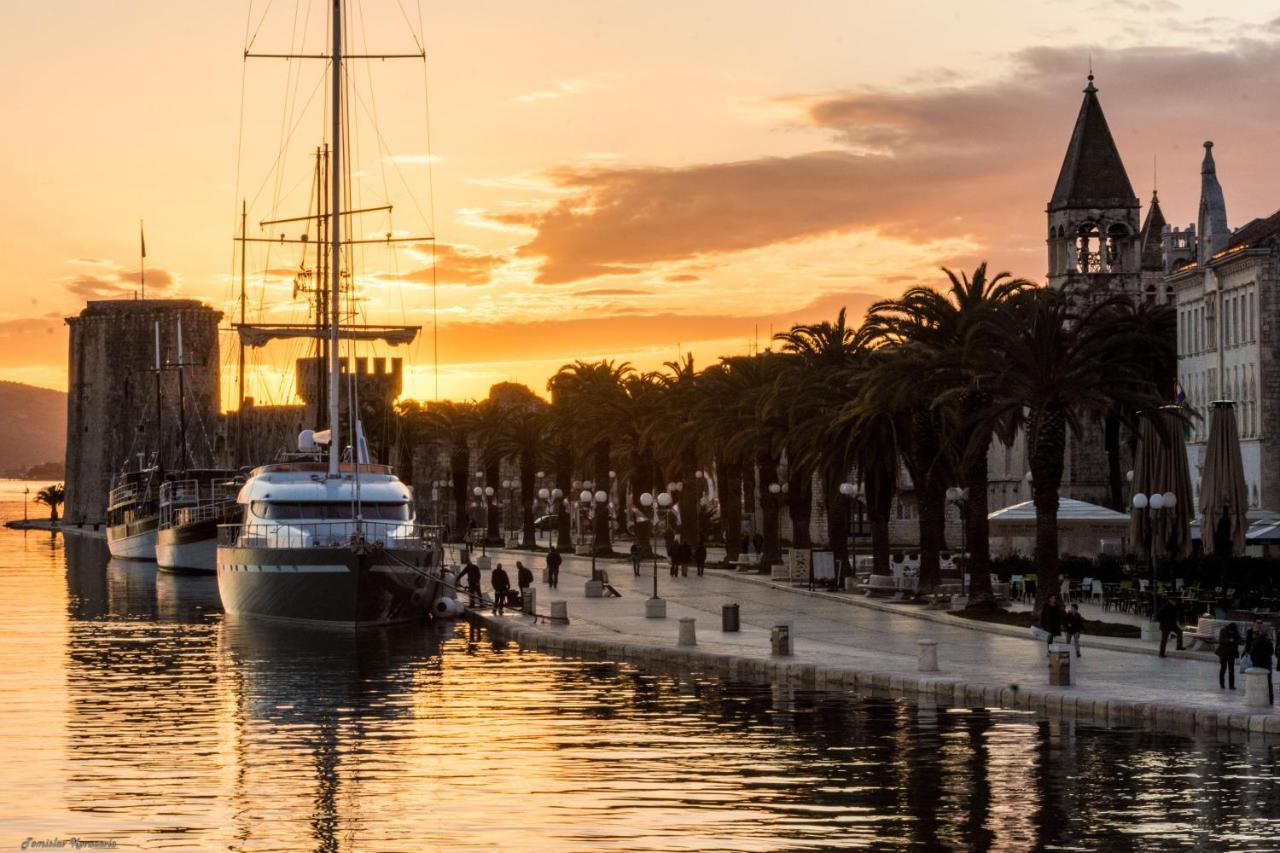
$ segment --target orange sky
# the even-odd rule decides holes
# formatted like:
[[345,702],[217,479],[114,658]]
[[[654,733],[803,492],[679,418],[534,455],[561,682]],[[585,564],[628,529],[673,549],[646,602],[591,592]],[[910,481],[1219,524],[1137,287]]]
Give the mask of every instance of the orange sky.
[[[1157,157],[1162,204],[1173,224],[1194,221],[1201,142],[1212,137],[1232,227],[1280,207],[1273,138],[1280,115],[1280,32],[1271,3],[1235,2],[1226,18],[1210,3],[905,2],[874,6],[844,1],[676,3],[472,0],[423,5],[435,187],[429,185],[421,63],[365,63],[355,76],[357,202],[392,201],[394,214],[362,220],[362,233],[430,233],[437,235],[440,394],[481,397],[492,382],[515,379],[540,390],[558,364],[576,358],[615,357],[650,368],[690,350],[704,363],[795,322],[831,316],[842,303],[859,315],[871,300],[938,277],[938,265],[972,266],[979,259],[1036,279],[1044,271],[1043,214],[1075,116],[1090,52],[1107,115],[1139,197],[1149,199]],[[147,0],[118,4],[65,1],[7,7],[0,43],[7,133],[0,135],[0,248],[7,263],[0,328],[0,378],[65,388],[65,317],[88,299],[128,295],[136,288],[138,219],[146,219],[149,293],[201,298],[228,309],[234,304],[233,237],[240,198],[250,201],[250,221],[307,212],[311,150],[321,138],[322,62],[242,61],[248,38],[257,50],[322,49],[325,2],[189,4]],[[433,395],[429,254],[409,246],[364,252],[361,284],[369,320],[425,324],[427,338],[406,350],[410,396]],[[305,316],[292,291],[293,252],[256,247],[249,260],[251,314],[284,321]],[[351,44],[372,51],[413,49],[417,0],[352,2]],[[287,399],[289,346],[257,357],[250,391],[264,403]]]

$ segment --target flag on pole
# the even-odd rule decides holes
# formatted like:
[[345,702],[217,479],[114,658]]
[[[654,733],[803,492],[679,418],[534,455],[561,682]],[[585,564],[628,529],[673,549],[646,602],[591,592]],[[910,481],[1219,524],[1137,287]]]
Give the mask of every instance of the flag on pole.
[[142,221],[140,219],[140,237],[141,257],[145,259],[146,258],[145,239],[145,233],[144,233]]

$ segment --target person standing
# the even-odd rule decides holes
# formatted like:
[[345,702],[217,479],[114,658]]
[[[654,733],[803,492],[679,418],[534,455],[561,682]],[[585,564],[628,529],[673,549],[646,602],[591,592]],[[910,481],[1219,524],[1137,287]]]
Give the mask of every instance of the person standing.
[[559,572],[562,561],[562,556],[554,543],[549,550],[546,559],[546,564],[548,575],[548,586],[553,589],[558,588],[558,580]]
[[639,577],[641,573],[641,551],[637,543],[633,541],[629,550],[634,576]]
[[516,565],[517,569],[517,585],[519,589],[522,607],[524,605],[527,593],[533,582],[533,572],[523,564],[522,561],[517,561]]
[[740,546],[740,556],[744,559],[748,557],[751,549],[751,538],[749,534],[743,531]]
[[493,615],[503,615],[507,596],[510,590],[510,579],[500,563],[496,563],[491,575],[491,584],[494,594]]
[[1183,650],[1183,633],[1179,623],[1179,616],[1177,608],[1171,600],[1165,598],[1156,613],[1156,620],[1159,625],[1161,633],[1159,656],[1165,658],[1168,637],[1172,634],[1176,635],[1177,641],[1176,650]]
[[1255,619],[1253,626],[1247,633],[1245,643],[1245,652],[1250,658],[1252,667],[1267,669],[1267,680],[1269,704],[1274,704],[1274,686],[1272,682],[1273,662],[1275,650],[1270,631],[1264,627],[1262,619]]
[[707,550],[705,544],[700,540],[694,550],[693,558],[695,563],[697,576],[703,576],[707,557]]
[[1077,658],[1081,657],[1080,644],[1080,638],[1084,624],[1084,619],[1080,613],[1078,604],[1072,603],[1064,618],[1064,628],[1066,636],[1066,642],[1074,646],[1075,654]]
[[1041,610],[1040,617],[1040,626],[1048,635],[1047,644],[1052,646],[1057,635],[1063,632],[1064,612],[1057,593],[1053,593],[1048,596]]
[[466,581],[467,590],[469,595],[469,605],[473,607],[482,604],[481,589],[481,572],[479,568],[472,560],[469,552],[465,552],[462,574]]
[[1231,690],[1235,690],[1235,668],[1240,642],[1239,629],[1235,622],[1228,622],[1221,630],[1218,635],[1216,652],[1220,663],[1219,675],[1220,689],[1227,689],[1228,681]]
[[670,565],[670,574],[672,578],[678,577],[683,553],[683,544],[678,536],[673,536],[668,545],[668,554]]

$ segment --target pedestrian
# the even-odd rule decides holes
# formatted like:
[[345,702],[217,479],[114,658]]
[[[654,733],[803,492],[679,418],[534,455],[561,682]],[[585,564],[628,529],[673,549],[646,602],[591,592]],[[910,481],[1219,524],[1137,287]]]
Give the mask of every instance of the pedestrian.
[[1183,650],[1183,631],[1179,624],[1179,616],[1177,608],[1170,599],[1164,599],[1157,611],[1156,617],[1161,633],[1159,656],[1165,657],[1168,638],[1170,634],[1176,635],[1177,641],[1176,650]]
[[503,615],[507,597],[510,590],[510,580],[501,563],[497,563],[491,574],[491,584],[494,594],[493,615]]
[[1057,635],[1061,633],[1065,615],[1057,592],[1048,596],[1041,610],[1040,617],[1040,627],[1048,634],[1047,644],[1052,645]]
[[752,541],[754,549],[757,554],[762,554],[764,549],[764,538],[762,534],[757,533],[752,537]]
[[1265,627],[1261,618],[1255,620],[1252,628],[1247,632],[1245,642],[1245,653],[1250,659],[1251,667],[1267,669],[1267,679],[1269,704],[1274,704],[1274,686],[1272,682],[1273,660],[1275,653],[1275,649],[1270,630]]
[[751,548],[751,538],[749,534],[743,531],[741,539],[740,550],[741,556],[745,558],[749,555]]
[[683,545],[678,535],[673,535],[672,540],[668,548],[668,555],[670,563],[670,574],[672,578],[678,577],[683,555]]
[[546,565],[548,576],[548,586],[553,589],[558,588],[558,580],[559,572],[562,561],[562,556],[558,550],[556,545],[552,544],[548,552],[546,559]]
[[516,565],[517,569],[517,581],[522,607],[527,593],[533,582],[533,574],[531,570],[524,565],[521,561],[517,561]]
[[641,551],[637,543],[633,541],[629,550],[634,576],[639,577],[641,573]]
[[695,563],[697,576],[703,576],[707,557],[707,550],[704,543],[700,541],[694,550],[693,558]]
[[1238,625],[1234,622],[1228,622],[1219,632],[1216,651],[1220,664],[1219,675],[1220,689],[1226,689],[1229,683],[1230,690],[1235,690],[1235,666],[1241,640]]
[[465,577],[469,600],[469,605],[473,607],[482,604],[481,589],[481,572],[479,568],[471,559],[470,552],[464,552],[464,566],[461,574]]
[[1078,604],[1072,602],[1063,622],[1066,638],[1066,642],[1074,646],[1075,654],[1077,658],[1081,657],[1080,644],[1080,638],[1084,624],[1084,619],[1080,613]]

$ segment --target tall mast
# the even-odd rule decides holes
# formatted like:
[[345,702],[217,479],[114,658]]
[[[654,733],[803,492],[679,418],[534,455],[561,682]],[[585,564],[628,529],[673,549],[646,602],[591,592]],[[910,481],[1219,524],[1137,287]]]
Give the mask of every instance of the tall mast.
[[330,231],[329,306],[330,311],[328,381],[328,404],[330,425],[329,476],[338,476],[341,451],[339,397],[339,325],[341,246],[340,236],[342,139],[341,135],[342,115],[342,75],[341,0],[333,0],[332,39],[332,147]]
[[[236,466],[244,465],[244,414],[245,390],[245,346],[242,337],[238,336],[239,344],[238,367],[237,445],[236,454]],[[240,309],[240,322],[242,326],[246,323],[246,260],[247,240],[242,239],[241,244]],[[247,200],[242,200],[242,217],[241,238],[247,238]]]
[[180,446],[179,470],[185,470],[188,462],[188,450],[185,405],[185,388],[184,371],[185,365],[183,341],[181,319],[179,318],[177,325],[177,346],[178,358],[176,364],[178,375],[179,399]]
[[163,472],[163,458],[161,454],[163,449],[162,420],[161,408],[162,402],[161,379],[162,368],[160,338],[160,323],[158,319],[154,322],[155,340],[155,403],[156,407],[155,416],[155,426],[157,447],[156,458],[157,464]]

